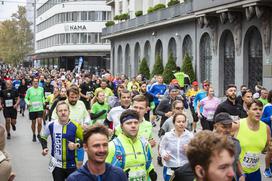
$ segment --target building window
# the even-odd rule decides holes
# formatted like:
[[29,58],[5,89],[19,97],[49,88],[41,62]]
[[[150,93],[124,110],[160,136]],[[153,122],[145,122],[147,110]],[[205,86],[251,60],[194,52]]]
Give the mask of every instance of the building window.
[[107,19],[107,13],[108,12],[104,11],[102,13],[102,21],[106,21]]
[[95,11],[95,21],[102,21],[102,12],[100,11]]
[[94,21],[95,19],[95,12],[93,11],[89,11],[88,16],[88,20],[90,21]]
[[65,37],[65,42],[66,44],[70,44],[71,40],[70,39],[70,34],[68,32]]
[[60,43],[62,46],[65,42],[65,34],[60,34]]
[[91,43],[91,33],[88,33],[87,36],[87,42],[88,44]]
[[80,41],[80,43],[85,44],[87,43],[87,33],[81,33],[80,36],[81,36]]
[[72,21],[77,22],[78,20],[78,12],[72,12]]
[[85,12],[81,12],[81,19],[82,21],[86,21],[88,17],[88,13],[84,11]]
[[73,33],[72,36],[72,43],[74,44],[78,44],[79,42],[79,33]]

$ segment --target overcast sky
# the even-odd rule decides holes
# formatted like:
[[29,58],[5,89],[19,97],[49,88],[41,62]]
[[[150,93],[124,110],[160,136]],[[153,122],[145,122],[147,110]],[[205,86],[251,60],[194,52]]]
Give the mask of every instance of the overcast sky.
[[[0,0],[0,21],[7,20],[5,19],[10,19],[12,14],[16,12],[18,8],[17,9],[18,5],[25,6],[26,4],[26,0]],[[4,1],[4,4],[1,3]]]

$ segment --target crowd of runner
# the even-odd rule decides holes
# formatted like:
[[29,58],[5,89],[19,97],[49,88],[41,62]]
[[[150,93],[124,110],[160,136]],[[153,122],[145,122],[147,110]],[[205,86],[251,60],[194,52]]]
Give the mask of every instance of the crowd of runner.
[[[115,76],[106,70],[101,71],[101,75],[95,75],[83,70],[78,72],[61,69],[33,68],[20,68],[6,67],[1,69],[0,86],[0,108],[3,112],[5,123],[6,139],[10,140],[16,132],[17,111],[23,116],[28,116],[31,121],[32,142],[40,141],[42,148],[42,155],[51,154],[49,169],[55,181],[93,180],[104,181],[126,180],[133,181],[157,181],[157,172],[163,172],[164,181],[175,180],[190,180],[205,181],[232,180],[261,181],[261,172],[266,177],[272,177],[272,145],[271,140],[272,118],[272,90],[268,91],[264,86],[256,85],[256,90],[250,90],[243,84],[237,89],[236,85],[230,83],[225,91],[226,98],[216,98],[212,82],[206,80],[202,82],[184,80],[189,78],[185,76],[178,76],[166,85],[162,75],[157,75],[149,80],[139,74],[135,77],[130,79],[125,75]],[[13,179],[15,174],[3,174],[3,162],[10,162],[4,148],[5,138],[0,143],[0,178]],[[261,154],[265,154],[265,170],[260,171]],[[155,159],[163,168],[159,170],[154,168]],[[156,158],[152,157],[154,149],[158,149],[159,156]],[[48,149],[47,140],[49,136],[52,144]],[[154,128],[159,124],[159,131],[155,132]],[[159,136],[160,140],[154,138],[155,133]]]

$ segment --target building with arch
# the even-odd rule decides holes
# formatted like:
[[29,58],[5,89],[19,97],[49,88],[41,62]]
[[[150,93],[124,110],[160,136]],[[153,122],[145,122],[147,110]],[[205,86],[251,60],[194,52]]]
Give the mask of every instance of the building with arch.
[[82,68],[90,70],[93,72],[97,72],[100,68],[109,69],[110,65],[110,44],[108,40],[101,40],[102,28],[105,27],[105,22],[111,19],[111,10],[110,6],[107,6],[105,0],[37,0],[36,5],[35,34],[35,59],[40,61],[41,66],[64,68],[72,71],[82,60]]
[[[139,61],[146,58],[151,71],[155,61],[155,57],[158,53],[162,56],[163,64],[166,65],[170,52],[172,52],[176,60],[178,67],[182,65],[184,55],[188,53],[192,60],[193,65],[195,69],[198,81],[209,80],[213,83],[215,90],[218,95],[223,95],[226,87],[229,83],[233,83],[239,86],[244,84],[253,89],[256,84],[260,84],[270,89],[272,88],[272,55],[271,44],[272,8],[271,1],[265,0],[219,0],[215,1],[211,0],[186,0],[176,5],[161,9],[151,13],[146,12],[148,8],[159,3],[167,4],[168,0],[149,0],[145,1],[127,0],[108,0],[107,3],[112,6],[112,13],[115,15],[121,14],[125,12],[131,15],[129,20],[116,22],[114,26],[103,29],[102,38],[111,40],[111,71],[115,74],[129,73],[128,76],[136,76],[138,69]],[[143,15],[136,17],[132,14],[139,10],[143,11]],[[130,47],[130,55],[125,54],[125,48]],[[118,52],[120,47],[123,52]],[[123,65],[118,67],[114,65]]]

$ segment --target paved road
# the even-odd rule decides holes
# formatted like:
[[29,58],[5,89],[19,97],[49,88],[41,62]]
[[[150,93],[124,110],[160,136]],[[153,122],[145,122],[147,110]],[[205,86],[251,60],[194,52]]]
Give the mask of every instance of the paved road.
[[[49,156],[43,157],[41,154],[41,146],[39,142],[33,143],[32,140],[32,135],[30,127],[30,120],[28,120],[28,116],[24,117],[18,114],[17,127],[17,132],[11,132],[11,140],[7,140],[6,148],[12,157],[12,163],[14,172],[16,172],[16,181],[49,181],[53,180],[51,175],[47,169],[49,160]],[[159,176],[157,181],[163,181],[162,174],[162,167],[159,167],[156,162],[157,152],[157,148],[153,149],[155,169]],[[4,122],[2,111],[0,113],[0,123],[3,124]],[[154,131],[157,136],[158,125]],[[265,181],[271,181],[271,179],[262,179]],[[264,163],[264,157],[262,157],[262,163]],[[264,166],[262,165],[262,171]],[[156,137],[157,141],[159,139]]]

